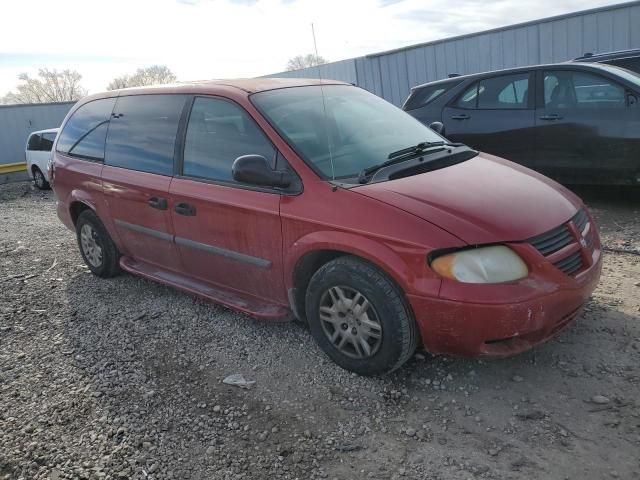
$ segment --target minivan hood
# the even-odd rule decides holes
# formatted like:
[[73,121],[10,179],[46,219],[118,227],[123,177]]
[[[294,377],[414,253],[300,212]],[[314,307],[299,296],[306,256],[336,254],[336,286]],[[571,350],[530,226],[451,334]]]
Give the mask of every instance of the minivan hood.
[[444,229],[469,244],[477,244],[524,240],[545,232],[569,220],[581,205],[580,199],[564,187],[542,175],[522,166],[488,154],[482,153],[470,160],[442,169],[400,179],[364,185],[352,190],[404,210]]

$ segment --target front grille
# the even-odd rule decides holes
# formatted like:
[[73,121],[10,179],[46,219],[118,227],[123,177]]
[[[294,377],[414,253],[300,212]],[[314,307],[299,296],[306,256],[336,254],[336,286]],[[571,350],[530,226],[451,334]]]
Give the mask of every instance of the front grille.
[[529,240],[529,243],[533,245],[542,255],[547,256],[561,249],[570,244],[574,240],[566,224],[564,224],[544,234],[535,237]]
[[[555,228],[545,233],[532,238],[527,241],[544,256],[549,257],[564,248],[570,245],[579,243],[590,219],[585,209],[580,209],[577,213],[570,221]],[[554,266],[563,272],[568,275],[574,275],[585,267],[585,263],[581,247],[580,249],[559,259],[554,258]],[[586,243],[586,247],[590,252],[593,248],[595,234],[595,230],[591,225],[584,239]],[[578,238],[574,235],[569,227],[572,222],[578,233]]]
[[579,232],[583,232],[583,231],[585,227],[588,222],[588,216],[585,209],[581,209],[573,218],[572,220],[576,227]]
[[569,275],[573,274],[582,268],[583,264],[582,252],[578,251],[565,258],[553,264],[560,270]]

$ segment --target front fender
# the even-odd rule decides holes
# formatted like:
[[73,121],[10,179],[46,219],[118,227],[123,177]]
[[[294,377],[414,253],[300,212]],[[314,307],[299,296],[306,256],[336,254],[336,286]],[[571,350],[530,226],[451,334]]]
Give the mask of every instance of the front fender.
[[284,263],[286,275],[285,282],[287,290],[294,287],[294,275],[297,264],[307,254],[324,250],[339,251],[363,258],[382,270],[394,280],[406,294],[416,294],[430,296],[437,296],[442,281],[428,267],[426,259],[426,248],[394,242],[387,240],[366,237],[352,233],[335,231],[315,231],[297,239],[284,253]]

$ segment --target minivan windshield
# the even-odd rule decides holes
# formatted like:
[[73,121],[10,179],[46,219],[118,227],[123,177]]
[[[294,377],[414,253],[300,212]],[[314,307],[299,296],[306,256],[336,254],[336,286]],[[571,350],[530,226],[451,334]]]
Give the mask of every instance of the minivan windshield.
[[386,161],[391,153],[424,142],[442,142],[443,138],[405,112],[382,99],[360,88],[347,85],[313,85],[260,92],[251,96],[252,102],[296,152],[324,179],[355,179],[361,171]]

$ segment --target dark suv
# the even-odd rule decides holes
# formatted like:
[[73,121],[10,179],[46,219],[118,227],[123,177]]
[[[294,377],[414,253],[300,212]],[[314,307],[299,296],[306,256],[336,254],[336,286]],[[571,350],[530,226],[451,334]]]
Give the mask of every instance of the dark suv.
[[593,62],[604,63],[628,69],[637,73],[640,73],[640,49],[629,49],[631,50],[626,50],[602,53],[597,54],[591,53],[585,53],[584,55],[573,60],[575,62]]
[[455,77],[414,87],[402,108],[426,125],[441,121],[442,133],[450,140],[465,143],[479,150],[509,159],[567,183],[640,184],[640,75],[625,69],[599,63],[567,63],[526,67]]

